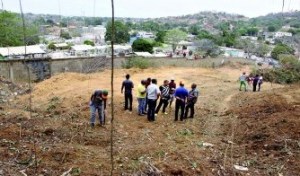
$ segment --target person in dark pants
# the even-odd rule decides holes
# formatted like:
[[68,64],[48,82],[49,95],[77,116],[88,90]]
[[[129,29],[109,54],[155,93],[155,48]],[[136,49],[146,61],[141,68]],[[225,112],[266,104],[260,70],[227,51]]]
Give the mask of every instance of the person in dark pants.
[[133,102],[132,90],[134,87],[133,83],[130,79],[130,75],[128,73],[126,76],[126,80],[123,81],[121,89],[121,93],[123,94],[123,90],[125,89],[124,93],[125,103],[124,109],[127,110],[132,111],[132,100]]
[[256,75],[253,80],[253,92],[256,92],[257,85],[259,80],[259,75]]
[[262,73],[259,77],[258,84],[258,91],[262,90],[261,89],[261,85],[263,84],[263,75]]
[[100,124],[101,126],[105,124],[105,115],[106,103],[108,92],[109,91],[103,90],[96,90],[92,95],[90,101],[90,113],[91,113],[90,117],[90,121],[91,127],[94,127],[95,125],[96,115],[96,111],[98,111],[98,113]]
[[168,102],[170,98],[169,89],[170,91],[169,86],[169,81],[167,80],[165,80],[162,86],[159,87],[161,94],[159,103],[156,109],[155,114],[157,115],[160,110],[163,104],[163,107],[162,112],[165,114],[169,114],[166,111],[166,107],[168,106]]
[[197,101],[199,95],[199,91],[195,88],[197,88],[197,85],[193,83],[191,87],[193,89],[189,91],[189,95],[187,99],[187,104],[185,110],[185,118],[187,118],[189,111],[189,109],[191,109],[191,113],[189,117],[189,118],[193,118],[195,113],[194,108],[195,104]]
[[152,79],[152,84],[150,84],[147,88],[147,96],[148,100],[147,98],[148,110],[147,115],[148,121],[155,121],[155,110],[157,99],[158,99],[160,95],[160,91],[158,86],[155,84],[157,84],[157,80],[156,79]]
[[175,104],[175,121],[178,121],[179,110],[181,111],[180,114],[180,120],[183,121],[184,117],[184,113],[186,100],[188,96],[188,90],[184,88],[184,84],[181,82],[180,82],[179,86],[180,87],[175,90],[175,94],[174,95],[176,99]]
[[169,106],[171,109],[172,104],[174,100],[174,92],[175,94],[176,84],[174,78],[171,78],[171,80],[169,84],[170,92],[170,101]]
[[[147,88],[151,83],[151,78],[147,78],[146,80],[145,87],[147,91]],[[146,115],[147,111],[148,103],[147,92],[146,93],[146,98],[145,109],[144,107],[145,112],[144,112]]]

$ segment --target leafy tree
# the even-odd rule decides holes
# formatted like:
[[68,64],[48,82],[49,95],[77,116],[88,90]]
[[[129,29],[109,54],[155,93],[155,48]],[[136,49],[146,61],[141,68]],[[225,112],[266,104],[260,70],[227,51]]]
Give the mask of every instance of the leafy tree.
[[186,39],[187,38],[187,34],[184,32],[178,29],[172,29],[174,30],[170,30],[166,32],[166,36],[164,38],[165,42],[166,42],[172,45],[173,52],[175,52],[177,45],[178,47],[179,42]]
[[155,41],[157,42],[164,43],[164,38],[166,35],[166,31],[158,31],[156,35]]
[[253,44],[250,40],[244,39],[242,39],[238,41],[237,46],[239,48],[243,49],[246,54],[247,54],[248,58],[252,57],[251,56],[255,51],[255,47],[254,42]]
[[236,34],[232,32],[227,32],[229,31],[224,30],[222,34],[223,39],[223,43],[224,43],[226,47],[231,47],[235,45],[237,41],[236,40]]
[[202,39],[213,39],[214,38],[213,35],[208,32],[209,31],[204,30],[200,30],[197,36],[197,38],[201,40]]
[[268,26],[268,31],[271,32],[275,32],[276,31],[276,27],[274,26]]
[[140,52],[146,52],[153,53],[153,47],[152,43],[147,40],[143,39],[138,39],[134,41],[132,45],[132,47],[133,51]]
[[[17,14],[6,11],[2,11],[1,13],[0,11],[0,46],[19,46],[24,45],[24,37],[23,32],[22,23],[21,19]],[[25,32],[26,36],[25,41],[26,45],[30,45],[34,44],[39,43],[38,33],[37,28],[34,27],[30,25],[26,25]]]
[[94,42],[89,40],[85,40],[84,43],[86,45],[96,46],[95,45],[95,43]]
[[294,53],[294,49],[288,46],[289,45],[281,44],[277,44],[273,50],[272,50],[271,54],[272,58],[276,59],[277,60],[279,59],[279,55],[285,54],[289,54],[293,55]]
[[254,27],[250,27],[252,28],[248,28],[247,31],[247,35],[252,36],[257,36],[259,30],[257,29],[259,28]]
[[[129,30],[127,26],[123,23],[120,21],[115,21],[115,42],[116,44],[127,43],[129,41],[130,37]],[[110,22],[108,22],[106,26],[106,30],[105,41],[111,41],[112,37],[112,23]]]
[[192,34],[193,35],[198,35],[200,31],[200,27],[197,25],[193,25],[189,27],[188,32]]
[[62,31],[60,35],[61,38],[67,39],[71,39],[72,38],[69,33],[69,32]]
[[195,44],[197,52],[204,56],[205,57],[209,56],[214,57],[215,57],[221,54],[221,50],[219,48],[212,40],[206,39],[201,39],[203,40],[196,41]]
[[256,49],[256,53],[260,56],[265,58],[266,56],[270,51],[270,47],[266,44],[262,42],[260,42],[257,47]]

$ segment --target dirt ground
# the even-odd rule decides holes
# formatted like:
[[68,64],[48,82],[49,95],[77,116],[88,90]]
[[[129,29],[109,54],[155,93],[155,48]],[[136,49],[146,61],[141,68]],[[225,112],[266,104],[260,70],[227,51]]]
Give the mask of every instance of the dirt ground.
[[[236,69],[229,67],[215,69],[166,67],[141,70],[137,69],[115,70],[115,123],[114,152],[115,175],[239,175],[286,175],[290,176],[299,175],[300,171],[300,92],[299,85],[283,86],[268,83],[264,83],[262,92],[239,92],[237,80],[242,71],[249,71],[251,68]],[[89,110],[88,103],[91,93],[96,89],[106,89],[110,91],[110,70],[101,73],[87,74],[67,73],[58,75],[35,85],[32,94],[33,118],[30,118],[29,105],[29,95],[20,96],[10,105],[2,108],[0,126],[0,175],[25,175],[20,172],[30,175],[60,175],[69,170],[72,175],[110,175],[110,109],[111,105],[108,101],[108,115],[106,127],[89,128]],[[145,117],[138,116],[136,112],[130,113],[123,110],[123,97],[120,91],[122,81],[127,73],[131,75],[136,87],[141,80],[149,77],[158,79],[160,85],[164,79],[176,78],[177,83],[182,80],[189,89],[192,82],[197,84],[201,94],[196,107],[196,117],[182,122],[174,122],[174,104],[167,115],[159,114],[156,121],[152,123],[148,122]],[[249,171],[235,170],[234,165],[242,166]],[[138,103],[134,100],[135,111]]]

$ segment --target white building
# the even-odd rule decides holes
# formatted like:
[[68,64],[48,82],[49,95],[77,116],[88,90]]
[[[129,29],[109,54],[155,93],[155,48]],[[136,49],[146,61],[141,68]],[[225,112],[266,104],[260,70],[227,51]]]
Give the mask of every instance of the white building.
[[3,57],[10,58],[15,59],[13,58],[19,59],[23,59],[25,56],[31,58],[39,58],[43,57],[46,53],[44,49],[46,47],[43,45],[30,45],[32,46],[28,46],[8,47],[0,48],[0,53]]
[[139,38],[155,38],[155,35],[153,33],[149,32],[138,32],[136,37]]
[[286,32],[275,32],[274,37],[274,38],[287,37],[292,37],[292,33]]

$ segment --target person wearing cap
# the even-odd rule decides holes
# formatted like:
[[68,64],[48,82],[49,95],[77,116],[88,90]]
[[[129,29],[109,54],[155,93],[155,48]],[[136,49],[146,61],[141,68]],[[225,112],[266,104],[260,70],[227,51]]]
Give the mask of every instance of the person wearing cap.
[[193,118],[194,116],[194,106],[197,101],[199,95],[199,91],[195,88],[197,88],[197,86],[194,82],[191,86],[191,90],[189,92],[188,99],[187,97],[187,102],[185,110],[185,118],[187,118],[189,111],[189,109],[191,109],[191,113],[189,117],[189,118]]
[[108,94],[108,91],[106,90],[96,90],[92,95],[90,101],[90,106],[91,118],[90,116],[91,127],[93,127],[95,126],[96,110],[98,113],[100,124],[101,126],[105,124],[105,114],[104,112],[106,108],[106,102]]
[[124,108],[126,110],[132,111],[132,100],[133,102],[132,90],[134,87],[133,83],[130,79],[130,75],[128,74],[124,77],[126,77],[126,80],[123,81],[121,89],[121,93],[123,94],[123,90],[125,89],[124,94],[125,103]]
[[185,88],[183,83],[181,82],[180,81],[179,87],[175,90],[175,94],[174,95],[176,100],[175,103],[175,121],[178,121],[179,110],[181,111],[180,114],[180,120],[183,121],[184,117],[184,113],[186,101],[188,96],[188,90]]
[[160,92],[159,87],[155,84],[157,84],[157,80],[152,78],[151,83],[147,88],[147,98],[148,110],[147,115],[148,121],[155,121],[155,109],[157,101],[160,95]]
[[173,78],[171,78],[171,80],[169,84],[170,94],[170,101],[169,106],[171,109],[171,106],[174,100],[174,95],[176,87],[175,79]]
[[169,89],[170,91],[169,86],[169,81],[167,80],[166,79],[160,87],[159,87],[161,94],[159,103],[156,109],[155,114],[157,115],[160,110],[163,104],[163,107],[162,112],[165,114],[169,114],[166,111],[166,107],[168,106],[168,102],[170,98]]
[[138,108],[138,115],[142,116],[145,115],[145,111],[146,97],[146,90],[145,86],[146,82],[145,80],[142,80],[140,84],[139,84],[137,88],[137,92]]

